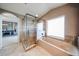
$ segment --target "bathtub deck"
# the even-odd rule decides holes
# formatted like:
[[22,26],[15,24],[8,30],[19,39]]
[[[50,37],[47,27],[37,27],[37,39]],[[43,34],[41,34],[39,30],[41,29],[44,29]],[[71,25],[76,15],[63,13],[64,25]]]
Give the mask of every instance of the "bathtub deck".
[[79,54],[78,53],[78,49],[74,46],[71,44],[61,41],[54,39],[48,38],[46,38],[42,40],[38,40],[38,45],[45,49],[46,50],[50,53],[52,54],[50,55],[61,56],[76,56],[74,55],[78,56]]

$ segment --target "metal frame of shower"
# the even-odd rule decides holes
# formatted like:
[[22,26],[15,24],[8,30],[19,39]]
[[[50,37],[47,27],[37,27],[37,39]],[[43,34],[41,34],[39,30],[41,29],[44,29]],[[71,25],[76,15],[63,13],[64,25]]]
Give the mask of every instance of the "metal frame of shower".
[[[25,15],[26,19],[26,27],[27,25],[27,15],[34,17],[36,21],[38,21],[36,19],[39,18],[31,14],[28,13]],[[29,36],[29,32],[28,30],[28,34]],[[27,30],[27,27],[26,28]]]
[[[28,13],[25,15],[26,19],[26,29],[30,30],[27,28],[27,15],[34,17],[36,22],[37,20],[36,19],[39,18],[31,14]],[[28,30],[28,34],[29,36],[29,32]]]
[[[28,42],[28,38],[27,36],[29,36],[29,32],[28,26],[27,28],[28,25],[27,24],[28,23],[27,18],[29,16],[34,17],[37,24],[37,18],[39,18],[35,16],[28,13],[26,15],[25,13],[24,19],[26,23],[25,26],[26,24],[26,29],[27,30],[26,32],[25,34],[27,35],[25,35],[27,38],[26,37],[27,41],[25,42],[25,46],[27,43],[27,46],[23,48],[25,49],[25,48],[29,47]],[[36,42],[35,40],[35,45],[36,43]],[[36,32],[36,27],[35,30]],[[36,40],[38,39],[34,39]],[[35,33],[35,35],[36,35],[36,34]]]

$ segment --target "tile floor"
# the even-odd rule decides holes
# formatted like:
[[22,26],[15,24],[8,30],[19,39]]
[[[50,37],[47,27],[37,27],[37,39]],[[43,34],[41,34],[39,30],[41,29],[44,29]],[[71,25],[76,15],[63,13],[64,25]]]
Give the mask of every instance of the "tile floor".
[[19,44],[13,44],[9,46],[1,49],[0,52],[0,56],[50,56],[52,55],[45,50],[39,46],[37,46],[27,51],[24,51],[24,50],[21,44],[17,45]]

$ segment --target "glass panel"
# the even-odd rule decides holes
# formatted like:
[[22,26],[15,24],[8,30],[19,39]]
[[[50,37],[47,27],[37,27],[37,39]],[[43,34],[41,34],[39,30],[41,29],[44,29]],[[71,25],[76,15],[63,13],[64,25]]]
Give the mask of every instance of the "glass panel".
[[23,20],[25,21],[24,28],[24,35],[25,33],[24,37],[25,36],[23,44],[24,46],[24,48],[26,48],[36,43],[36,21],[35,17],[29,16],[31,15],[26,15],[25,19]]
[[43,22],[41,22],[37,24],[37,39],[42,39],[42,37],[44,33],[42,32],[44,32],[43,29]]

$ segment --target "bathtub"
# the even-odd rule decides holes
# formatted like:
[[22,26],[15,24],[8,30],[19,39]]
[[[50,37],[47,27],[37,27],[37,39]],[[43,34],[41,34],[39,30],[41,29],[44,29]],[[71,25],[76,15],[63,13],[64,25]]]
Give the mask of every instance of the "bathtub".
[[50,53],[51,55],[58,56],[78,56],[78,49],[74,46],[66,42],[57,40],[56,39],[46,37],[46,38],[41,39],[43,40],[39,40],[37,41],[39,46],[40,46]]

